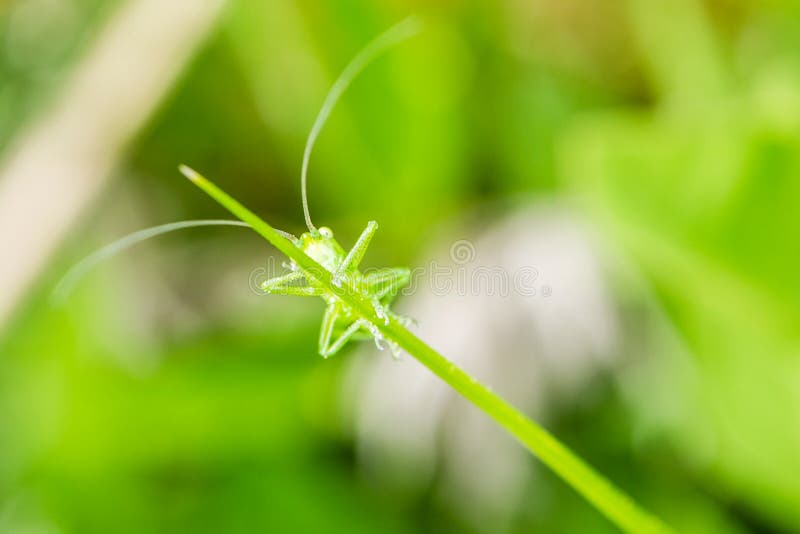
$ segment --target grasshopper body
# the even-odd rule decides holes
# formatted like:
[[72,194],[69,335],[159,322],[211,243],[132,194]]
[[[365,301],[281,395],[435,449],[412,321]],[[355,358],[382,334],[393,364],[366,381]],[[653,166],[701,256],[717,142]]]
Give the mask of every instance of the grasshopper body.
[[[350,251],[346,254],[344,249],[335,239],[331,230],[326,227],[315,228],[292,240],[297,247],[331,273],[334,283],[339,286],[346,280],[348,288],[352,288],[371,301],[378,317],[388,321],[390,315],[396,317],[389,309],[389,305],[399,290],[409,282],[410,269],[400,267],[379,269],[365,274],[359,270],[359,265],[378,226],[375,221],[370,221]],[[374,337],[379,347],[381,338],[372,324],[356,316],[340,299],[293,263],[288,274],[269,279],[262,283],[261,287],[266,293],[302,296],[319,296],[326,302],[327,306],[323,319],[319,340],[319,353],[326,358],[338,352],[348,340],[355,338]],[[390,342],[390,347],[396,355],[397,348]]]

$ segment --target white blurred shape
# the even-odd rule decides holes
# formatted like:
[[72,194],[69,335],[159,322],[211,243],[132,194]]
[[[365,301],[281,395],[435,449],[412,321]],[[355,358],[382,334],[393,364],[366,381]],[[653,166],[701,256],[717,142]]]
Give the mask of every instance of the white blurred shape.
[[30,127],[5,154],[0,168],[0,328],[53,251],[86,206],[93,199],[119,159],[126,145],[146,122],[220,12],[225,0],[131,0],[116,12],[76,70],[53,108]]
[[[442,295],[423,280],[412,297],[407,297],[400,312],[419,320],[419,337],[540,422],[555,402],[575,402],[598,369],[613,362],[618,322],[606,291],[598,257],[583,226],[565,209],[545,204],[529,207],[495,223],[474,241],[475,260],[467,264],[454,263],[454,277],[462,276],[467,282]],[[424,486],[436,471],[442,475],[444,495],[457,506],[461,517],[469,517],[478,529],[504,530],[532,473],[528,453],[490,420],[409,356],[398,362],[367,348],[354,361],[353,374],[346,384],[347,406],[353,413],[361,459],[369,470],[399,482]],[[498,266],[509,277],[509,294],[486,291],[486,284],[472,291],[476,270],[498,272]],[[515,275],[525,269],[538,275],[521,290]],[[440,243],[430,257],[440,257],[452,248],[449,243]]]

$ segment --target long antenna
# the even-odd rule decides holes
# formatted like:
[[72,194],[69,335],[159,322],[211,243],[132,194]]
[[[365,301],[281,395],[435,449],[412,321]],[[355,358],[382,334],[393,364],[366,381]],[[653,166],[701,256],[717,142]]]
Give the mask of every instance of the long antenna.
[[301,175],[301,187],[302,199],[305,221],[310,232],[316,230],[311,220],[308,206],[307,189],[307,173],[311,152],[318,136],[336,103],[355,77],[378,55],[389,47],[402,41],[414,35],[419,31],[420,23],[416,17],[412,16],[405,19],[392,27],[380,35],[363,48],[348,64],[330,89],[316,118],[306,142],[303,159]]
[[[247,223],[235,220],[188,220],[159,225],[138,231],[123,237],[98,250],[86,257],[70,269],[58,282],[51,296],[53,302],[58,303],[64,301],[79,280],[97,265],[110,257],[114,256],[136,244],[151,238],[167,233],[183,229],[204,226],[227,226],[250,227]],[[277,230],[288,239],[293,241],[297,239],[292,234]]]

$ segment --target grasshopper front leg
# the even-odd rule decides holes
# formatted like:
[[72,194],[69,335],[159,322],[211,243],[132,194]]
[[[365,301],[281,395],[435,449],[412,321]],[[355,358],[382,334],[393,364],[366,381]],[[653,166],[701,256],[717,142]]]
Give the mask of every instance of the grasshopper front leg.
[[264,281],[261,285],[261,289],[268,293],[275,294],[299,296],[319,296],[324,294],[324,289],[315,285],[296,285],[296,283],[302,281],[306,275],[300,271],[296,271]]
[[341,285],[342,279],[348,270],[357,269],[374,235],[378,228],[377,222],[373,221],[369,221],[366,227],[352,248],[333,274],[333,282],[337,287]]

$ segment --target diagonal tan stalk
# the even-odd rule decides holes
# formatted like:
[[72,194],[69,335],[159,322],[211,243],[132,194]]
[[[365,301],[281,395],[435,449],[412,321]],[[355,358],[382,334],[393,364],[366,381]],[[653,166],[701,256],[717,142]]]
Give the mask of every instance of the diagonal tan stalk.
[[205,178],[186,166],[181,166],[181,172],[211,197],[252,228],[366,320],[370,321],[382,334],[424,365],[467,399],[480,408],[522,443],[525,447],[592,504],[623,531],[635,533],[664,533],[672,531],[656,517],[643,509],[630,497],[586,463],[542,427],[530,419],[428,345],[391,317],[387,324],[378,317],[370,301],[345,284],[340,287],[332,283],[331,274],[268,224]]

